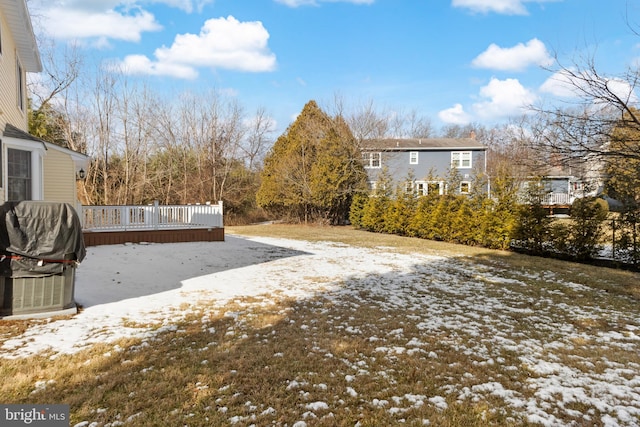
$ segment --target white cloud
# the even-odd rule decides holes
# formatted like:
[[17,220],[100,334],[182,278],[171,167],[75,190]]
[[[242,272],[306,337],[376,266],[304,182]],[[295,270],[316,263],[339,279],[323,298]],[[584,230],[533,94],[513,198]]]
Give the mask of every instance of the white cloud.
[[601,84],[606,84],[606,88],[613,94],[626,102],[633,103],[638,102],[638,97],[633,86],[629,82],[616,78],[601,78],[593,76],[587,73],[581,73],[574,70],[563,70],[555,73],[544,82],[540,87],[540,92],[547,93],[556,97],[565,98],[585,98],[585,94],[594,93],[593,89],[589,87],[588,81],[597,81]]
[[169,76],[184,79],[194,79],[198,76],[198,72],[192,67],[185,65],[172,63],[152,62],[150,59],[143,55],[128,55],[121,63],[117,64],[118,68],[123,72],[127,74],[144,74],[156,76]]
[[225,18],[210,19],[205,22],[199,34],[178,34],[170,47],[160,47],[154,52],[155,60],[150,59],[142,55],[131,55],[126,57],[122,63],[123,69],[127,72],[138,74],[165,75],[181,78],[193,78],[197,76],[196,68],[200,67],[221,68],[252,72],[274,71],[276,64],[276,56],[269,51],[267,44],[269,34],[260,21],[240,22],[232,16]]
[[149,3],[160,3],[183,10],[188,13],[192,13],[195,9],[196,11],[201,12],[204,6],[208,4],[213,3],[214,0],[156,0],[154,1],[149,1]]
[[487,49],[472,61],[472,65],[476,67],[490,69],[506,71],[521,71],[532,65],[544,66],[548,66],[553,63],[553,59],[549,54],[544,44],[536,38],[529,40],[526,44],[520,43],[513,47],[509,48],[502,48],[495,44],[491,44]]
[[527,89],[516,79],[512,79],[500,80],[493,77],[490,82],[480,90],[480,96],[482,100],[473,105],[473,110],[476,115],[482,119],[491,120],[527,113],[528,108],[536,102],[537,96],[531,91]]
[[527,15],[528,13],[525,3],[533,2],[538,3],[542,3],[552,1],[563,1],[561,0],[452,0],[452,7],[466,8],[474,12],[485,13],[495,12],[496,13],[508,15]]
[[445,123],[452,124],[461,125],[465,125],[471,122],[471,116],[465,112],[461,104],[456,104],[452,107],[441,111],[438,114],[439,119]]
[[638,97],[634,87],[629,82],[619,79],[608,79],[607,82],[607,87],[609,91],[610,91],[623,101],[634,104],[638,102]]
[[336,3],[340,2],[356,4],[356,5],[363,4],[373,4],[375,0],[274,0],[277,2],[285,5],[294,8],[302,6],[317,6],[321,3]]
[[43,17],[44,22],[43,29],[54,38],[67,39],[105,38],[136,42],[140,41],[142,32],[158,31],[162,28],[153,15],[146,11],[137,9],[130,13],[123,14],[113,10],[109,10],[97,13],[85,10],[60,8],[50,8]]
[[97,41],[94,45],[109,46],[109,40],[121,40],[133,42],[139,42],[143,32],[158,31],[163,28],[156,20],[154,15],[143,8],[142,4],[159,3],[191,13],[195,10],[201,11],[204,6],[214,0],[149,0],[143,1],[125,0],[32,0],[29,5],[33,15],[34,26],[41,31],[55,38],[70,40],[92,39]]
[[[578,94],[576,86],[572,82],[573,81],[568,72],[559,71],[555,73],[544,82],[540,87],[540,92],[550,94],[554,96],[566,98],[576,97]],[[578,85],[578,81],[574,82]]]

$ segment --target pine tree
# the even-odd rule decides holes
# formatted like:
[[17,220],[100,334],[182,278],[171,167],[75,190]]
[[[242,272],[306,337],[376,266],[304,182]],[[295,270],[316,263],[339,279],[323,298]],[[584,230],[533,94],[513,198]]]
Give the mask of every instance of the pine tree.
[[529,182],[527,186],[524,203],[520,205],[517,214],[517,219],[513,237],[519,244],[535,253],[540,254],[545,253],[545,244],[550,241],[551,221],[547,211],[542,204],[544,197],[547,192],[540,180]]
[[256,195],[257,204],[274,215],[305,222],[319,220],[329,221],[334,224],[346,221],[352,196],[365,186],[366,174],[360,161],[355,140],[342,118],[332,119],[320,109],[314,101],[309,100],[296,120],[277,140],[265,160],[261,178],[261,185]]
[[369,198],[368,194],[362,192],[354,194],[350,207],[349,216],[349,220],[352,225],[357,228],[363,228],[362,221],[363,213]]
[[362,217],[362,226],[365,230],[377,232],[383,232],[385,228],[386,215],[391,201],[391,189],[392,179],[387,168],[383,167],[378,180],[376,186],[368,200],[363,210]]
[[480,230],[480,244],[487,247],[495,249],[507,249],[509,248],[516,221],[516,216],[518,207],[517,198],[517,189],[512,178],[508,177],[506,173],[495,177],[492,184],[492,198],[483,200],[481,212],[482,212],[482,218]]
[[411,221],[415,213],[417,205],[417,199],[414,184],[414,176],[411,171],[403,183],[397,184],[393,200],[389,205],[388,209],[385,216],[385,232],[394,234],[405,235],[410,235],[410,227]]
[[601,249],[600,242],[603,233],[602,226],[603,221],[607,218],[608,212],[608,207],[605,201],[601,199],[589,198],[582,198],[574,201],[571,208],[571,216],[573,221],[569,227],[570,232],[569,245],[569,252],[579,260],[585,260],[593,258]]
[[440,196],[434,193],[430,193],[426,195],[419,197],[414,215],[410,224],[410,235],[427,239],[434,239],[436,234],[434,217],[433,213]]

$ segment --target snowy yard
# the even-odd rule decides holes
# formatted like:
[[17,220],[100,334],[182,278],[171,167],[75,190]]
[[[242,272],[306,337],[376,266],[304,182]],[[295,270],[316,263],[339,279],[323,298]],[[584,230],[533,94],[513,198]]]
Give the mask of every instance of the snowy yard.
[[[545,266],[543,259],[535,269],[514,268],[506,262],[480,263],[470,257],[402,251],[386,246],[366,248],[335,242],[227,235],[226,242],[103,246],[91,248],[77,272],[75,300],[84,307],[75,317],[34,323],[21,333],[0,336],[3,375],[23,375],[13,390],[3,385],[0,401],[71,403],[73,426],[158,425],[274,425],[299,427],[317,425],[451,425],[640,426],[640,305],[638,299],[585,285],[589,275],[575,273],[570,280]],[[57,366],[50,371],[45,367],[37,374],[21,372],[21,363],[46,355],[39,364]]]

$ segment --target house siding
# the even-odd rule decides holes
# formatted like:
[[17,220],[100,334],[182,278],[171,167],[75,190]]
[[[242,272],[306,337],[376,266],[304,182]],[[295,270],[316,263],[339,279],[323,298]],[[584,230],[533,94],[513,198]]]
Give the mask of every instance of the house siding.
[[468,179],[472,177],[477,169],[484,170],[485,158],[485,151],[462,149],[448,149],[444,150],[426,150],[418,151],[418,164],[410,164],[410,152],[418,150],[382,152],[382,157],[381,168],[377,169],[367,169],[370,180],[377,180],[379,175],[384,168],[388,170],[390,175],[397,181],[407,178],[412,171],[415,180],[426,180],[430,174],[434,177],[444,178],[447,176],[451,162],[451,153],[455,151],[471,151],[472,155],[471,168],[457,168],[462,179]]
[[44,200],[54,202],[63,202],[72,204],[75,207],[77,203],[75,179],[75,165],[71,157],[67,154],[53,149],[48,149],[44,157],[44,188],[43,195]]
[[16,77],[17,65],[17,52],[15,46],[15,42],[9,28],[5,16],[0,11],[0,31],[2,31],[2,52],[0,55],[0,112],[0,131],[9,123],[22,130],[27,130],[27,118],[26,113],[19,109],[17,99],[17,81]]

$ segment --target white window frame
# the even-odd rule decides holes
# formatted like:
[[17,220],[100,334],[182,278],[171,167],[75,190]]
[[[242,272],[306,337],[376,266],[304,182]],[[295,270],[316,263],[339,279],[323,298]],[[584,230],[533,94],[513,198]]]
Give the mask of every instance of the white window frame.
[[8,193],[8,171],[7,169],[8,149],[13,149],[31,152],[31,200],[43,200],[44,192],[43,174],[42,174],[44,158],[46,154],[44,147],[41,142],[29,141],[5,137],[2,141],[2,180],[4,193],[2,202],[7,201]]
[[382,163],[381,152],[363,152],[362,155],[365,170],[366,169],[379,169],[382,167]]
[[472,167],[472,151],[452,151],[451,154],[451,167],[461,169],[467,169]]
[[[462,181],[460,182],[460,186],[459,188],[460,194],[469,194],[471,191],[471,182],[469,181]],[[463,186],[466,186],[466,191],[463,191]]]
[[411,151],[409,154],[409,163],[413,165],[415,165],[419,164],[419,152],[415,151]]
[[[20,149],[9,147],[11,148],[7,148],[7,201],[17,201],[32,200],[34,187],[33,182],[33,172],[34,168],[32,156],[32,151]],[[17,175],[11,176],[10,174],[12,162],[12,153],[20,156],[19,160],[16,164],[20,165],[18,169],[22,171],[25,165],[27,168],[26,175]],[[17,187],[18,189],[22,189],[20,197],[16,198],[9,197],[10,191],[14,186],[11,184],[16,180],[21,183]]]
[[17,82],[16,88],[17,92],[16,97],[17,95],[17,107],[21,110],[19,111],[25,112],[26,97],[26,91],[24,69],[18,58],[16,60],[16,69],[17,77],[16,84]]
[[443,181],[430,181],[418,180],[414,183],[416,194],[420,196],[424,196],[429,194],[429,188],[432,187],[437,186],[438,195],[443,195],[444,193],[445,185]]

